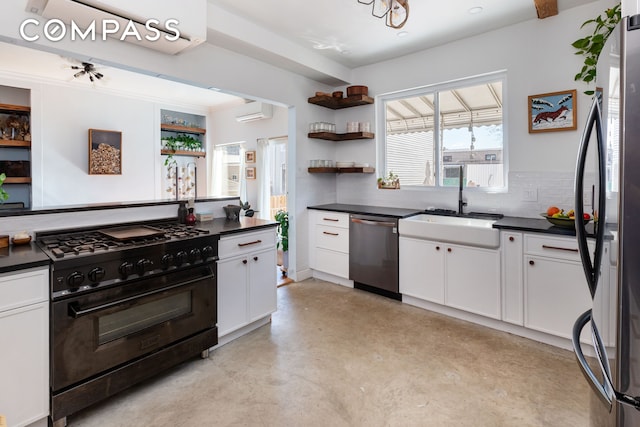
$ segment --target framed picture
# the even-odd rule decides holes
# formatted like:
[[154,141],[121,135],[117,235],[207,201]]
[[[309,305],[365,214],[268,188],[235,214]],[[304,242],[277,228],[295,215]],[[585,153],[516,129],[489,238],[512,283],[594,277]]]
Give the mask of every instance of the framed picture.
[[245,154],[245,163],[255,163],[256,159],[256,151],[246,151]]
[[245,171],[245,175],[246,179],[256,179],[256,168],[254,167],[246,167]]
[[119,131],[113,131],[93,129],[89,129],[89,160],[88,173],[98,175],[122,175],[122,133]]
[[557,92],[528,96],[529,133],[577,130],[577,104],[576,90],[569,90],[567,91]]

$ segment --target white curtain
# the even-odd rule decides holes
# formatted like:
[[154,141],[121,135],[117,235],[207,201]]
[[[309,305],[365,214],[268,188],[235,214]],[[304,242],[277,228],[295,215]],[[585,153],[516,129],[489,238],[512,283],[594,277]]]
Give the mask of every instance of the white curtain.
[[213,151],[213,155],[210,158],[209,170],[212,172],[208,176],[209,180],[208,187],[212,189],[212,194],[215,196],[223,196],[223,186],[226,182],[228,178],[227,175],[227,169],[224,165],[224,160],[226,153],[222,146],[216,146]]
[[258,217],[262,219],[270,219],[270,212],[271,182],[272,172],[271,170],[275,153],[274,143],[267,138],[261,138],[257,140],[257,169],[258,193],[258,204],[257,202]]

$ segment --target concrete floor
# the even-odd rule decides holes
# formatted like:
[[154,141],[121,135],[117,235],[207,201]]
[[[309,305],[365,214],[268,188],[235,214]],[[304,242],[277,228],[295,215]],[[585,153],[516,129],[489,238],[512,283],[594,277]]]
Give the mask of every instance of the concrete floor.
[[278,288],[278,312],[273,315],[271,323],[212,352],[209,359],[189,362],[163,375],[68,418],[70,427],[165,426],[445,426],[518,426],[588,426],[588,388],[570,352],[426,311],[375,295],[311,279]]

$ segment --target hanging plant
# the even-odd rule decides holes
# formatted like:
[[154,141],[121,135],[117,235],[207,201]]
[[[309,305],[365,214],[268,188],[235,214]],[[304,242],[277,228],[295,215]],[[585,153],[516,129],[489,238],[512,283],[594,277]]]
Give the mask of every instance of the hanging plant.
[[[584,56],[584,64],[580,72],[575,75],[574,81],[582,81],[587,84],[596,80],[596,68],[599,56],[608,38],[621,19],[621,6],[619,2],[617,5],[612,8],[608,9],[601,15],[594,19],[590,19],[584,22],[580,28],[584,27],[591,24],[595,24],[592,34],[586,37],[576,40],[571,45],[577,50],[576,55],[580,55]],[[583,93],[590,95],[594,95],[594,90],[588,90]]]

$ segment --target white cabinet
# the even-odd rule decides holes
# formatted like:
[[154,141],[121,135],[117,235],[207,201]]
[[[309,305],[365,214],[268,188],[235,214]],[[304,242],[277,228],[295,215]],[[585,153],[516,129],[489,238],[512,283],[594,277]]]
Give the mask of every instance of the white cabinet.
[[523,259],[523,237],[522,233],[514,232],[501,232],[501,238],[502,260],[502,278],[501,282],[502,294],[502,320],[522,326],[524,322],[524,306]]
[[446,268],[445,303],[449,306],[493,318],[500,319],[500,256],[498,250],[487,249],[447,244],[445,260]]
[[[524,326],[528,328],[570,339],[574,322],[583,312],[592,307],[592,301],[587,286],[582,265],[580,259],[575,238],[553,237],[545,235],[525,235],[524,278],[525,295]],[[582,341],[591,342],[588,334],[583,330]],[[589,242],[589,250],[593,253],[593,243]]]
[[220,259],[217,263],[218,277],[218,332],[220,337],[237,330],[276,311],[277,306],[276,234],[274,227],[267,230],[240,233],[221,238],[219,244],[219,255]]
[[411,238],[400,236],[400,293],[406,295],[494,318],[500,318],[500,260],[499,251]]
[[3,385],[0,389],[0,411],[5,417],[9,426],[25,426],[48,416],[49,412],[49,335],[48,268],[36,268],[12,273],[0,274],[0,334],[1,350],[0,377]]
[[315,270],[330,274],[347,279],[349,278],[349,214],[345,213],[325,211],[310,210],[309,220],[310,240],[310,267]]
[[444,258],[445,251],[440,243],[424,240],[399,236],[399,289],[401,294],[440,304],[444,304],[445,293]]

